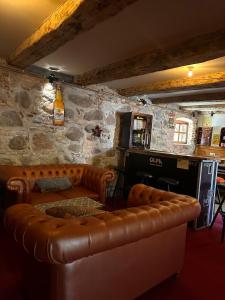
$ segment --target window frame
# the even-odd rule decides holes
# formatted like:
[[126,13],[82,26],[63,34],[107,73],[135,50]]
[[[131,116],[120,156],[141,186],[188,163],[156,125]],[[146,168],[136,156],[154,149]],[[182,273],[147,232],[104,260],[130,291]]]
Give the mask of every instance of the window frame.
[[[177,135],[178,133],[178,141],[175,141],[174,139],[174,143],[177,144],[182,145],[180,144],[187,145],[188,141],[188,137],[189,123],[184,121],[177,120],[176,122],[175,120],[175,124],[174,137],[176,133]],[[182,134],[183,136],[185,134],[186,138],[185,142],[181,141],[183,142],[179,141],[179,138]],[[184,132],[180,131],[180,126],[182,125],[186,125],[186,131]],[[179,131],[176,131],[176,127],[177,123],[179,126]]]

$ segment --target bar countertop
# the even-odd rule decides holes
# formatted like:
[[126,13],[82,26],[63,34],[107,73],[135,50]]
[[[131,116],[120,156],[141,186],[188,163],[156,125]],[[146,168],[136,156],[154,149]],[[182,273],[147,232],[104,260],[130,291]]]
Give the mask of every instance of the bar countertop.
[[166,152],[159,151],[155,150],[150,150],[138,149],[132,148],[134,149],[128,149],[127,152],[140,154],[156,156],[168,157],[180,159],[196,160],[199,161],[203,160],[218,161],[218,162],[221,161],[221,158],[219,158],[212,156],[204,156],[194,155],[178,154]]

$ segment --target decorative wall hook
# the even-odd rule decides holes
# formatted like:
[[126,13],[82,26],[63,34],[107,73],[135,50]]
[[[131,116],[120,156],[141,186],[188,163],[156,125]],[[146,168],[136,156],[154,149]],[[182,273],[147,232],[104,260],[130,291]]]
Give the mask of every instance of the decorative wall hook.
[[49,83],[53,84],[53,83],[58,81],[58,79],[55,75],[54,73],[50,73],[48,77],[47,78],[49,81]]
[[93,136],[100,137],[101,136],[101,132],[104,131],[100,128],[101,127],[97,125],[97,127],[96,125],[94,129],[92,129],[92,134]]
[[143,105],[144,107],[147,103],[147,101],[146,100],[141,98],[142,99],[139,99],[137,100],[139,104]]

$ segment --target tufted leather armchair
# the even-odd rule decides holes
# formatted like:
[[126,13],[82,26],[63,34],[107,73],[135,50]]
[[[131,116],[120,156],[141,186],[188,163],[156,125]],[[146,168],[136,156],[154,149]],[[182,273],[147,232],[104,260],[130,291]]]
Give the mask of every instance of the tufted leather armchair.
[[[85,164],[65,164],[63,165],[41,165],[24,167],[26,166],[0,166],[0,178],[6,189],[6,193],[5,198],[11,199],[11,204],[14,203],[27,202],[33,204],[60,200],[86,196],[88,197],[104,203],[106,196],[106,184],[114,179],[114,173],[110,170]],[[37,179],[44,178],[55,178],[58,177],[68,177],[72,183],[72,189],[51,193],[41,193],[35,189],[35,183]]]
[[7,209],[5,216],[5,226],[23,248],[33,257],[32,270],[28,270],[32,276],[27,275],[26,288],[29,299],[80,300],[103,300],[107,299],[124,300],[134,299],[150,288],[174,274],[179,273],[182,267],[185,247],[186,223],[196,218],[200,212],[200,206],[198,201],[191,197],[155,189],[138,183],[131,189],[128,199],[128,208],[99,214],[94,216],[62,219],[49,216],[39,211],[33,206],[29,204],[17,204]]

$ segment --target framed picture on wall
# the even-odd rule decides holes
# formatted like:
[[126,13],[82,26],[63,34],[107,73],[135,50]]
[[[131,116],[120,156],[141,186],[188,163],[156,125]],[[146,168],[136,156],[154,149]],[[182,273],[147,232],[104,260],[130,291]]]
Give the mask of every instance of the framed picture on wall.
[[220,141],[220,137],[221,127],[217,126],[213,127],[212,133],[211,146],[215,147],[219,147]]

